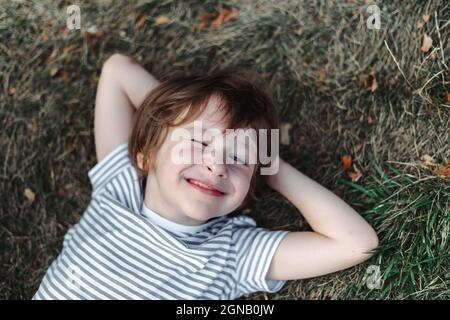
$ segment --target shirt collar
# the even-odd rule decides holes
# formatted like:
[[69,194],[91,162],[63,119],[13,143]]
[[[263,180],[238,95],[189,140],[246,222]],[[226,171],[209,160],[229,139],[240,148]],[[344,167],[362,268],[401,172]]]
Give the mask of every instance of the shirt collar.
[[148,219],[153,223],[159,226],[176,234],[193,234],[199,232],[203,230],[217,219],[213,219],[203,224],[194,226],[181,224],[177,223],[166,218],[157,213],[146,206],[144,201],[143,206],[142,215]]

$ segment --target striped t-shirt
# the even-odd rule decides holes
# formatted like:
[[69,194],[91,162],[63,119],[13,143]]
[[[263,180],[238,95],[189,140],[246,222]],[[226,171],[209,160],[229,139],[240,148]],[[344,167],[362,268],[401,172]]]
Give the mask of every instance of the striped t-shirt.
[[256,226],[255,220],[242,214],[217,217],[198,227],[180,225],[166,219],[144,207],[142,192],[136,169],[131,165],[126,143],[119,146],[93,167],[88,174],[93,189],[91,201],[79,222],[68,231],[64,238],[62,251],[47,271],[33,299],[235,299],[245,294],[261,291],[278,292],[287,281],[266,279],[266,275],[279,243],[289,231],[274,231]]

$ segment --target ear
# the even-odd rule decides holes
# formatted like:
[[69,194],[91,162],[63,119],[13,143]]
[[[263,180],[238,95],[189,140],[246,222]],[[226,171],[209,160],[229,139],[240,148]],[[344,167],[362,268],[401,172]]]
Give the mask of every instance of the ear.
[[142,171],[149,171],[148,168],[148,164],[147,162],[147,167],[144,167],[144,157],[142,153],[140,151],[137,155],[136,159],[137,161],[138,168]]

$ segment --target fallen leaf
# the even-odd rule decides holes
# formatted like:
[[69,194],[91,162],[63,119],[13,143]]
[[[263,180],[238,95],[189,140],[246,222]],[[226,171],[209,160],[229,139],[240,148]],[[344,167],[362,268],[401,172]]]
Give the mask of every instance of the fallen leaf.
[[372,71],[368,77],[364,80],[364,84],[372,93],[376,91],[378,87],[378,83],[375,75],[376,75],[375,71]]
[[213,27],[218,28],[224,23],[234,19],[239,15],[239,10],[235,8],[224,8],[217,12],[212,13],[208,12],[204,12],[199,16],[200,23],[195,24],[194,27],[195,29],[200,30],[206,28],[210,25]]
[[59,69],[57,66],[53,66],[50,71],[51,78],[52,77],[53,77],[58,73]]
[[220,12],[216,18],[212,21],[211,25],[216,28],[220,27],[224,21],[224,16],[225,16],[224,12]]
[[61,77],[64,82],[68,82],[69,80],[69,78],[67,74],[64,70],[61,70]]
[[420,156],[420,159],[423,163],[424,165],[429,166],[434,166],[436,163],[433,157],[427,154]]
[[341,161],[343,166],[343,170],[347,171],[351,166],[352,162],[352,156],[350,155],[345,155],[341,156]]
[[239,10],[235,8],[232,8],[228,9],[224,9],[225,13],[224,17],[223,22],[227,22],[236,18],[239,14]]
[[161,15],[155,18],[155,25],[159,25],[166,24],[170,22],[170,18],[164,15]]
[[300,26],[296,25],[295,27],[294,25],[291,29],[292,32],[297,34],[300,35],[301,35],[303,30]]
[[136,21],[135,26],[139,29],[141,29],[145,24],[147,17],[147,15],[145,14],[143,14],[139,16]]
[[422,18],[424,23],[427,23],[429,21],[430,15],[423,15]]
[[319,91],[327,91],[328,89],[328,87],[322,82],[324,81],[326,77],[326,73],[324,69],[318,69],[315,73],[315,84]]
[[421,49],[422,52],[428,52],[431,47],[433,46],[433,42],[431,37],[430,37],[426,34],[424,34],[423,41]]
[[449,178],[450,176],[450,168],[449,164],[445,165],[438,165],[433,169],[433,173],[437,176],[441,177],[442,178]]
[[354,167],[354,171],[347,171],[348,176],[350,177],[352,182],[357,182],[363,175],[361,171],[355,166],[352,167]]
[[8,93],[11,95],[14,95],[16,91],[16,88],[15,87],[11,87],[8,89]]
[[450,92],[446,91],[447,102],[450,103]]
[[267,292],[265,292],[264,290],[263,295],[264,300],[269,300],[269,298]]
[[31,202],[34,202],[35,200],[35,193],[29,188],[25,188],[24,193],[25,197]]

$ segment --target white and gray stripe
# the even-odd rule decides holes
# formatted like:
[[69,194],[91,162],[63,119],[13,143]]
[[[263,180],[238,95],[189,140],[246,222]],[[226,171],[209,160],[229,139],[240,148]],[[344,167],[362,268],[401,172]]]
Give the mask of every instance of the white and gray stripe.
[[121,144],[88,172],[93,189],[91,201],[79,222],[68,231],[64,238],[62,251],[47,271],[33,299],[235,299],[245,294],[261,291],[274,292],[279,291],[286,281],[264,279],[279,243],[289,231],[273,231],[258,227],[253,219],[244,215],[219,217],[205,229],[193,234],[175,234],[151,222],[141,214],[143,202],[137,174],[130,161],[126,144]]

